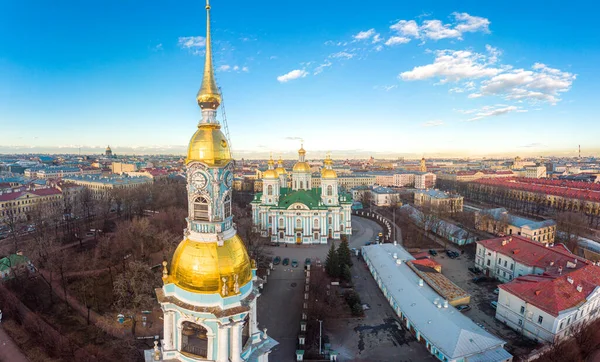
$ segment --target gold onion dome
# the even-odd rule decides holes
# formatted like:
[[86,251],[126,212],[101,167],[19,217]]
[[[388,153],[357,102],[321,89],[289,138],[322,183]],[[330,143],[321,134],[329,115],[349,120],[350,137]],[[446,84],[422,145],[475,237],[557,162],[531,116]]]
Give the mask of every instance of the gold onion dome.
[[278,161],[278,166],[275,171],[279,174],[277,175],[282,175],[287,174],[287,172],[283,166],[283,162],[280,156],[280,159]]
[[330,157],[328,155],[327,158],[323,161],[325,166],[321,173],[321,177],[327,179],[332,179],[337,178],[337,173],[332,169],[332,165],[333,163]]
[[232,158],[227,139],[220,129],[220,125],[216,124],[200,124],[197,130],[192,137],[189,144],[186,163],[194,161],[199,161],[211,166],[223,166],[230,162]]
[[223,284],[223,278],[225,278],[230,292],[235,281],[236,274],[239,287],[244,285],[251,280],[251,263],[245,247],[240,237],[236,234],[233,238],[225,240],[222,246],[218,246],[216,242],[197,242],[186,238],[179,245],[175,251],[172,260],[169,281],[181,288],[189,291],[203,293],[221,293]]
[[271,157],[268,162],[268,170],[266,170],[263,174],[263,178],[268,179],[277,179],[278,177],[278,173],[273,169],[274,163],[272,157]]
[[306,162],[297,162],[293,167],[293,171],[296,172],[310,172],[310,167],[308,163]]

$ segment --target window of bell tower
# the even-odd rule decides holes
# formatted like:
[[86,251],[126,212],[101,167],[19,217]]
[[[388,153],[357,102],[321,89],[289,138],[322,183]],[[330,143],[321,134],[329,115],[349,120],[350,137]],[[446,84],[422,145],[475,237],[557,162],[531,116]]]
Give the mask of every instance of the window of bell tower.
[[327,196],[332,196],[333,194],[333,189],[332,185],[328,185],[327,188]]
[[248,341],[250,336],[250,320],[249,315],[247,315],[244,320],[244,323],[242,331],[242,347],[244,347]]
[[202,358],[207,358],[207,351],[208,343],[207,330],[203,326],[190,322],[183,322],[181,331],[182,337],[182,346],[181,350],[183,351]]
[[272,185],[268,185],[267,188],[267,195],[272,195],[273,193],[273,187]]
[[197,197],[194,201],[193,205],[194,215],[194,220],[201,221],[209,221],[209,205],[208,200],[202,197]]

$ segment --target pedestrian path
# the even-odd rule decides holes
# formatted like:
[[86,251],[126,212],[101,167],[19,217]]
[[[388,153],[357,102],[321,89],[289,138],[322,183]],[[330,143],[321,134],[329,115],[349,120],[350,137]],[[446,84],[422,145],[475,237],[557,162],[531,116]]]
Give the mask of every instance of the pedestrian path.
[[0,328],[0,361],[5,362],[30,362],[27,358],[19,348],[16,344],[5,331],[1,325]]

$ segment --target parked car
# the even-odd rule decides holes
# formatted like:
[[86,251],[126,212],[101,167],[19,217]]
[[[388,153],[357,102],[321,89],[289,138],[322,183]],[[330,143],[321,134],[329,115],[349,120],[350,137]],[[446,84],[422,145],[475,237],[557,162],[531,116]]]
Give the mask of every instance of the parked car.
[[273,259],[273,264],[276,265],[278,265],[281,261],[281,257],[277,256]]
[[289,265],[290,261],[290,259],[288,258],[284,258],[282,264],[282,265],[286,266]]
[[460,254],[457,252],[451,250],[447,250],[446,252],[447,256],[453,259],[459,256]]
[[311,265],[311,260],[310,258],[306,258],[305,261],[305,265]]
[[430,249],[429,252],[429,254],[433,256],[437,256],[438,254],[436,250]]
[[495,294],[499,294],[499,288],[496,288],[493,293]]
[[298,267],[298,261],[296,259],[292,259],[291,264],[291,266],[295,268]]
[[475,277],[471,280],[475,283],[487,282],[491,281],[491,279],[485,276],[478,276],[476,277]]
[[469,267],[468,270],[477,275],[481,274],[482,272],[481,270],[474,267]]
[[498,302],[496,301],[491,301],[490,303],[493,308],[496,309],[498,305]]
[[460,305],[456,307],[457,310],[461,312],[465,312],[471,309],[470,305]]

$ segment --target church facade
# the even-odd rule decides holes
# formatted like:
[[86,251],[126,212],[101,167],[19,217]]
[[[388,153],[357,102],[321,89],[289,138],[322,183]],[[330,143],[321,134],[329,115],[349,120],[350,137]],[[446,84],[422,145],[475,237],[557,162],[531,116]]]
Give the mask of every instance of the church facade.
[[160,347],[156,341],[154,349],[145,351],[145,361],[197,361],[240,362],[245,361],[268,362],[269,352],[278,343],[258,328],[257,309],[257,300],[260,295],[256,264],[249,256],[244,244],[234,226],[231,205],[231,193],[233,181],[233,165],[229,144],[216,117],[222,99],[214,77],[212,62],[210,27],[210,6],[206,3],[207,29],[204,76],[196,99],[203,115],[190,141],[186,158],[188,205],[187,227],[184,231],[183,239],[175,250],[170,264],[163,262],[163,286],[155,291],[163,313],[164,329]]
[[280,242],[300,244],[326,244],[329,239],[340,239],[342,235],[348,235],[352,234],[351,219],[352,196],[340,192],[337,174],[332,168],[332,160],[328,156],[321,171],[320,187],[313,187],[313,181],[310,167],[305,158],[306,152],[302,146],[298,152],[299,160],[293,167],[291,174],[291,182],[288,182],[288,173],[282,166],[281,159],[277,168],[274,168],[274,162],[271,158],[268,163],[269,169],[263,173],[263,188],[262,193],[257,193],[251,203],[253,222],[256,229],[264,237],[269,237],[272,242]]

